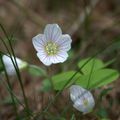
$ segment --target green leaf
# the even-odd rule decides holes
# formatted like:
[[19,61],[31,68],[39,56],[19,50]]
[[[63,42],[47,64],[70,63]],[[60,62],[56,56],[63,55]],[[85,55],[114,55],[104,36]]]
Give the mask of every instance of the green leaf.
[[98,111],[97,114],[99,117],[103,118],[107,118],[108,116],[107,110],[103,107],[101,106]]
[[[101,69],[96,71],[95,70],[92,74],[91,72],[91,78],[89,82],[89,88],[88,86],[89,89],[96,88],[106,85],[114,81],[115,79],[116,81],[119,76],[119,74],[116,70],[110,69]],[[85,88],[87,88],[88,81],[90,76],[90,74],[86,74],[88,75],[83,75],[79,77],[80,78],[76,81],[76,85],[77,84]]]
[[[89,61],[87,64],[85,64],[90,58],[84,59],[80,61],[80,62],[78,63],[78,67],[81,68],[84,65],[84,67],[81,70],[84,74],[89,74],[91,72],[91,69],[93,69],[93,71],[95,71],[98,70],[104,67],[104,63],[99,59],[94,58]],[[94,67],[92,68],[92,67]],[[85,65],[84,64],[85,64]]]
[[42,84],[41,91],[47,92],[52,90],[52,86],[50,80],[46,79],[44,80],[43,80]]
[[34,65],[29,65],[28,70],[29,73],[34,76],[47,76],[46,71],[41,68]]
[[[55,91],[56,90],[62,90],[64,85],[65,85],[76,72],[77,71],[70,71],[62,73],[61,73],[54,76],[52,78],[53,83]],[[70,85],[76,81],[81,75],[82,74],[78,73],[76,75],[69,83],[66,87],[70,86]]]

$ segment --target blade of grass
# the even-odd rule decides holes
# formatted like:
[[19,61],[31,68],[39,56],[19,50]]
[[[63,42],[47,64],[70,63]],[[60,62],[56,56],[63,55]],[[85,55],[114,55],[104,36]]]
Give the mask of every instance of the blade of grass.
[[19,100],[13,91],[9,88],[8,84],[6,84],[4,80],[1,80],[0,82],[4,85],[8,92],[10,92],[14,97],[20,105],[24,108],[25,108],[24,104]]
[[72,115],[70,120],[76,120],[75,115],[76,114],[72,114]]
[[2,63],[5,73],[6,79],[9,89],[10,89],[9,93],[10,93],[11,98],[13,103],[14,111],[16,115],[17,120],[20,120],[19,117],[17,110],[17,108],[13,94],[10,92],[11,90],[12,92],[13,91],[12,87],[10,83],[10,82],[6,69],[3,61],[2,58],[1,53],[0,55],[1,63]]
[[90,74],[88,80],[87,87],[86,87],[88,90],[90,82],[93,70],[95,64],[95,60],[94,58],[93,62],[90,72]]
[[[24,88],[20,74],[20,73],[16,59],[14,51],[12,45],[11,41],[13,37],[13,35],[9,38],[7,33],[2,24],[0,24],[0,27],[2,30],[7,39],[10,46],[10,47],[12,54],[12,55],[11,55],[9,50],[5,42],[2,43],[5,45],[5,46],[10,55],[10,57],[13,63],[14,67],[16,71],[16,72],[20,85],[24,99],[25,104],[26,108],[25,111],[26,111],[28,116],[30,116],[30,111],[27,100],[25,93]],[[4,41],[3,39],[2,41]],[[12,57],[13,56],[13,59]]]

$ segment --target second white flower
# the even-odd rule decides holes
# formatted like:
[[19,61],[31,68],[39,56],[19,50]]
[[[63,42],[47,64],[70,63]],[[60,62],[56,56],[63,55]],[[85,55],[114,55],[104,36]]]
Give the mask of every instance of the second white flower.
[[94,106],[95,106],[95,102],[93,96],[90,91],[87,90],[83,88],[78,85],[72,85],[70,88],[70,97],[73,102],[73,107],[82,112],[84,113],[82,114],[85,114],[91,112]]

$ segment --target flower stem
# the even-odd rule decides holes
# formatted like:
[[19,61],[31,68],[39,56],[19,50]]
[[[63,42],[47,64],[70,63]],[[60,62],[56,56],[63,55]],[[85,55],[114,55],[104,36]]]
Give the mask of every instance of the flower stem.
[[11,86],[9,78],[6,70],[5,67],[4,63],[2,59],[2,55],[0,54],[1,61],[4,68],[6,79],[6,81],[8,85],[9,90],[11,90],[9,91],[13,104],[14,110],[17,118],[15,119],[20,120],[19,117],[17,110],[17,108],[14,97],[13,95],[10,91],[12,91],[13,91],[12,86]]
[[49,67],[47,68],[48,76],[47,76],[50,81],[52,89],[53,92],[54,86],[52,79],[52,74],[51,70],[52,72],[52,67]]
[[[10,39],[7,33],[2,24],[0,24],[0,27],[5,35],[8,41],[10,48],[10,50],[9,50],[7,45],[4,40],[0,37],[0,38],[2,41],[9,54],[14,66],[14,68],[15,68],[18,79],[18,81],[19,81],[23,96],[25,104],[25,109],[27,116],[25,117],[29,118],[26,120],[29,120],[30,116],[30,112],[29,109],[30,111],[28,104],[24,89],[24,88],[21,77],[17,62],[16,60],[14,51],[12,45],[11,41],[13,37],[13,35],[11,35]],[[13,59],[12,57],[13,54]],[[11,53],[10,51],[11,49]]]

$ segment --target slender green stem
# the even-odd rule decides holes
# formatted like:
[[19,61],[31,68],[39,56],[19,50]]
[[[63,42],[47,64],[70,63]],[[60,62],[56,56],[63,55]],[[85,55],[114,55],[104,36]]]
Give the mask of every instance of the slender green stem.
[[0,58],[3,66],[4,68],[6,79],[8,86],[10,90],[9,93],[10,93],[11,98],[13,103],[15,113],[18,120],[20,120],[19,117],[17,110],[17,108],[14,98],[13,94],[10,92],[11,91],[13,91],[12,87],[10,83],[9,78],[7,72],[5,68],[4,62],[3,62],[1,54],[0,53]]
[[4,80],[1,80],[0,82],[2,82],[5,87],[14,97],[20,105],[24,108],[25,108],[24,104],[20,101],[14,93],[9,87],[8,84],[7,86]]
[[93,63],[91,67],[90,74],[88,80],[87,87],[85,88],[89,89],[89,85],[91,80],[92,74],[94,67],[95,63],[95,59],[93,59],[92,63],[93,61]]
[[[30,116],[30,113],[29,112],[30,109],[29,109],[28,102],[27,102],[27,98],[26,98],[25,91],[24,91],[24,86],[23,86],[22,79],[21,79],[19,68],[18,68],[17,61],[16,62],[15,54],[12,46],[11,40],[13,38],[13,36],[11,36],[11,39],[8,36],[7,32],[5,30],[4,27],[0,24],[0,26],[6,37],[9,43],[12,54],[10,52],[6,44],[3,39],[2,41],[5,46],[9,54],[10,54],[10,57],[12,61],[15,69],[16,71],[17,76],[21,87],[22,93],[24,98],[24,101],[26,106],[26,111],[28,116]],[[12,55],[13,55],[13,58],[12,58]],[[13,59],[14,58],[14,59]]]
[[52,92],[54,88],[54,85],[52,80],[52,76],[51,73],[52,69],[49,65],[49,67],[47,67],[48,77],[47,75],[48,79],[48,81],[49,79],[52,87]]

